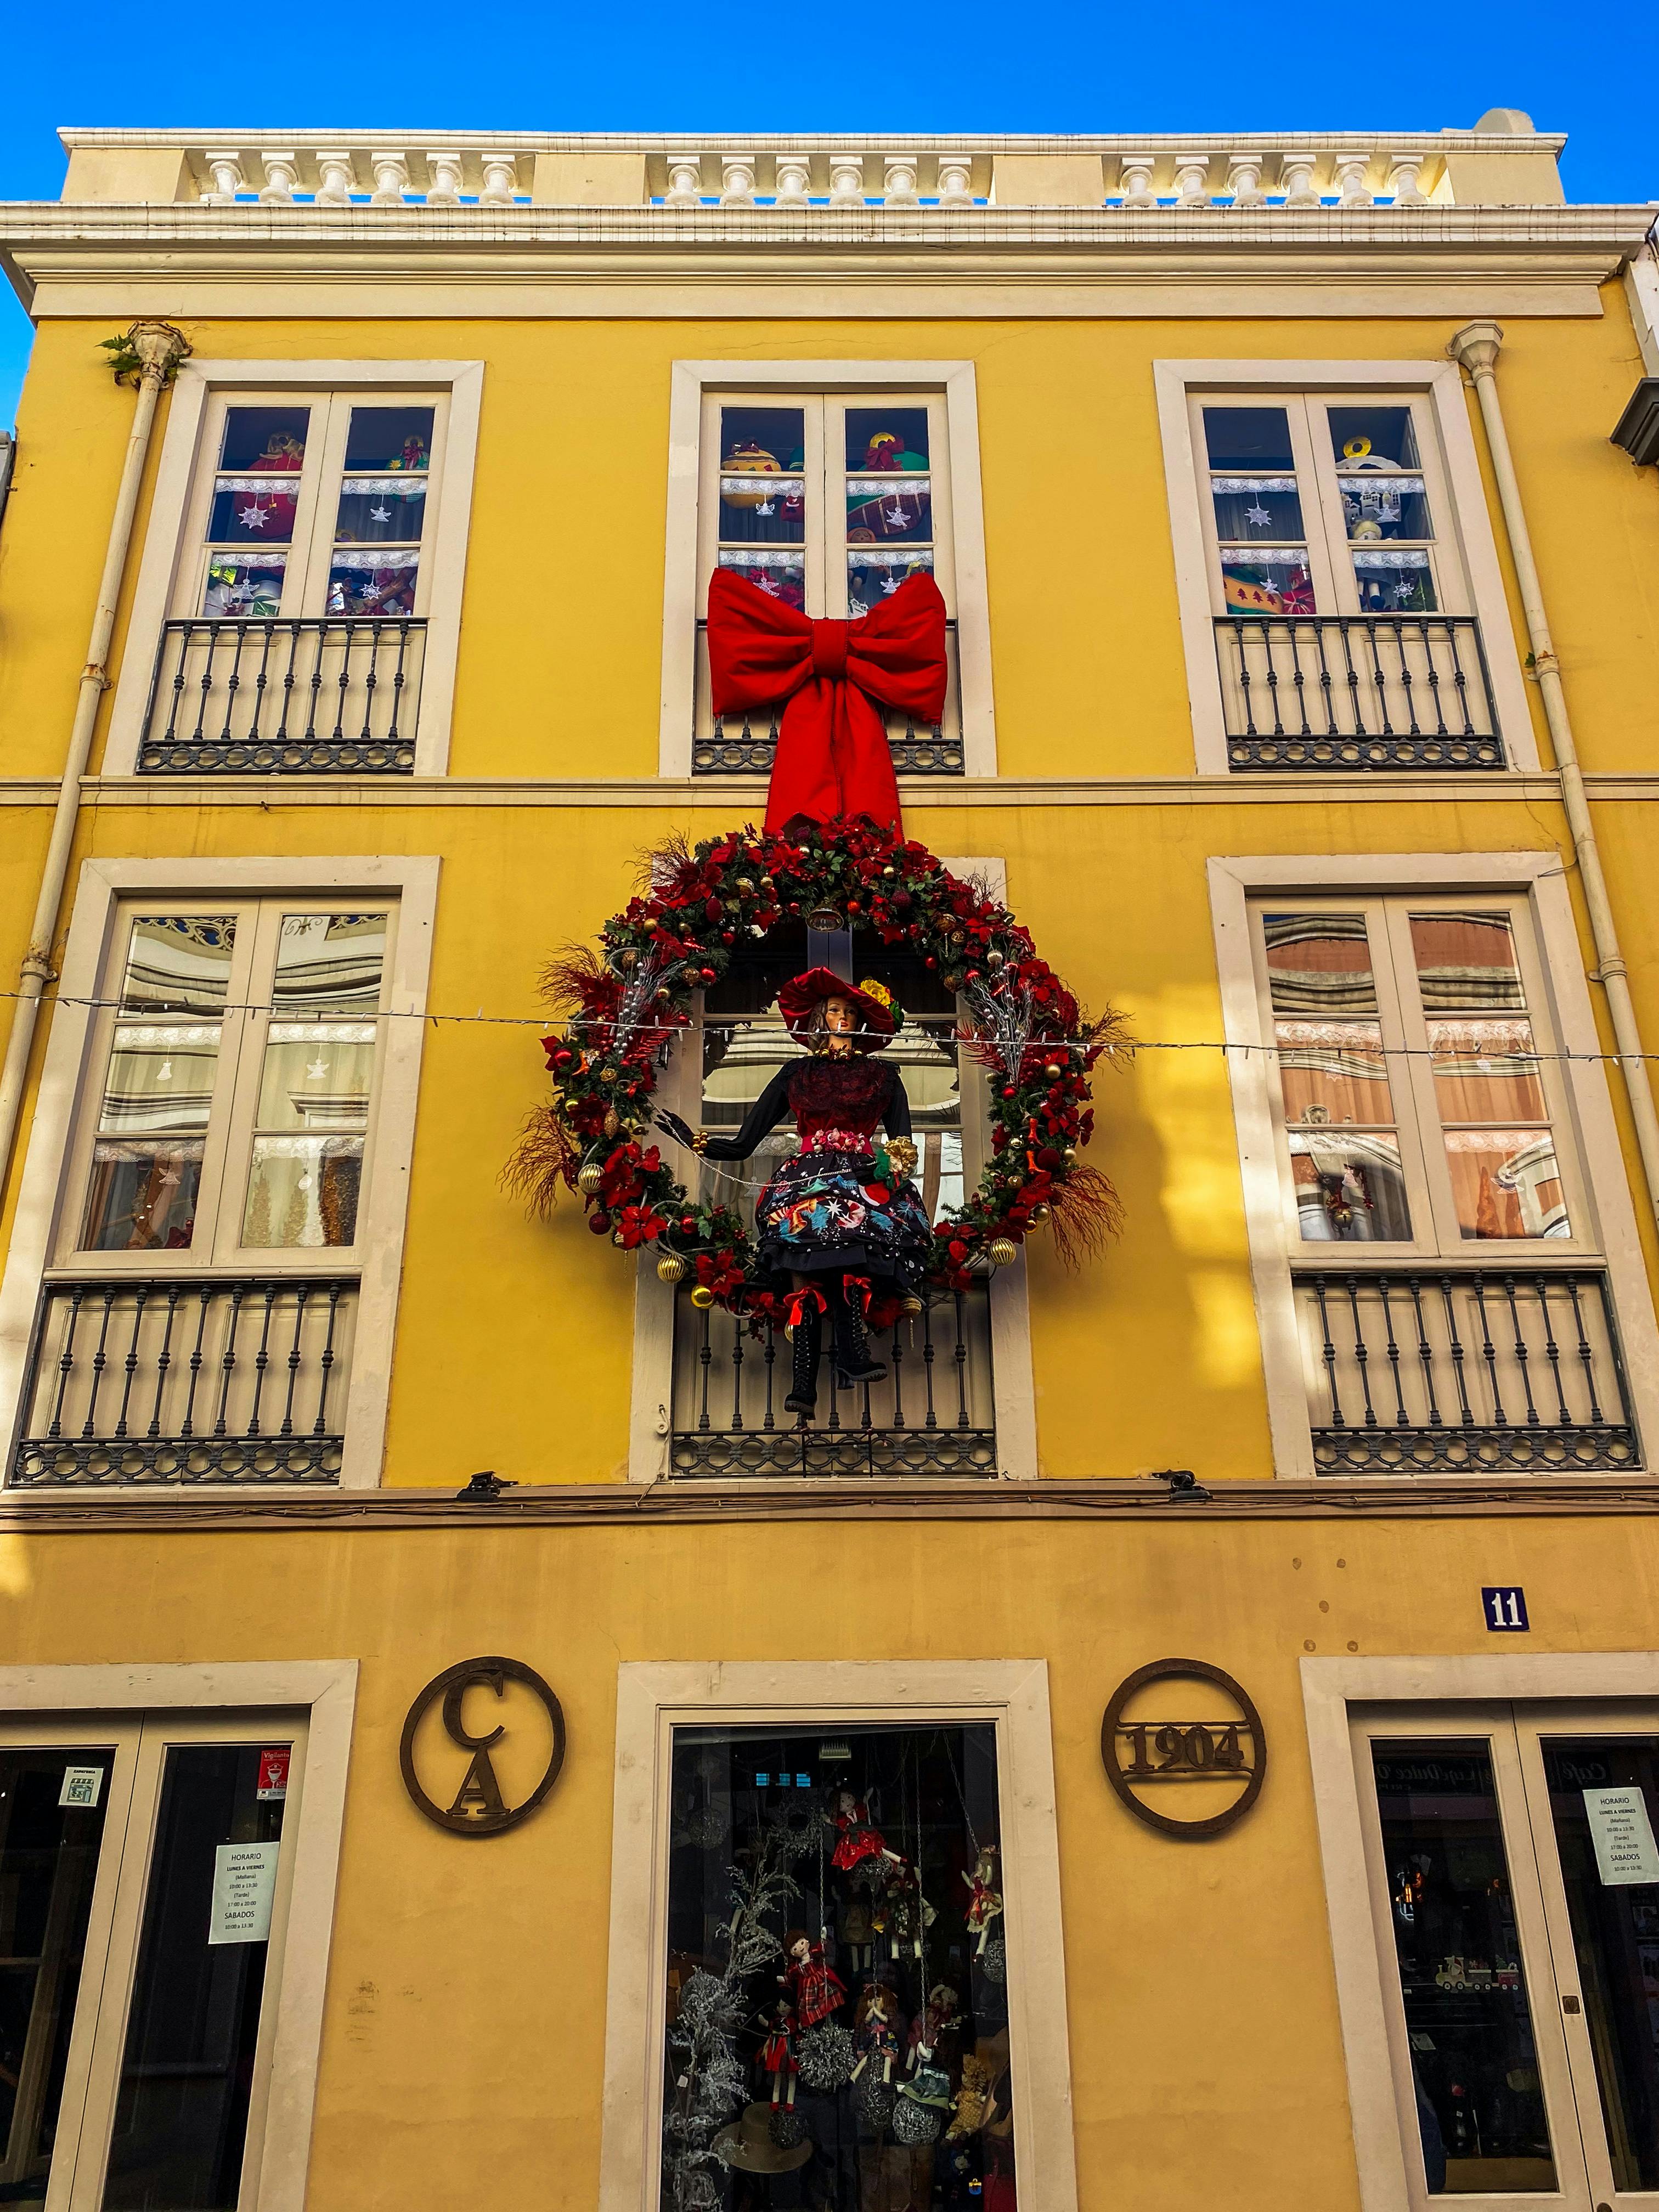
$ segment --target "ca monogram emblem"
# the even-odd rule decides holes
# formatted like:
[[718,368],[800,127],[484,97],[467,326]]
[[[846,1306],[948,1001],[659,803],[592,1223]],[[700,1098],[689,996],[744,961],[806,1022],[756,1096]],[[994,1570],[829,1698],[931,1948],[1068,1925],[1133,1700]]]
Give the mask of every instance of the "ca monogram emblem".
[[[459,1662],[430,1681],[411,1705],[404,1726],[399,1754],[404,1783],[415,1805],[431,1820],[453,1833],[472,1837],[498,1834],[527,1817],[544,1799],[559,1775],[565,1753],[565,1726],[560,1702],[543,1677],[522,1662],[501,1656],[485,1656]],[[507,1802],[491,1753],[507,1735],[507,1724],[499,1721],[480,1731],[470,1726],[465,1707],[470,1689],[486,1690],[503,1700],[509,1681],[525,1686],[544,1708],[551,1732],[550,1752],[545,1769],[534,1788],[515,1805]],[[452,1744],[470,1756],[447,1810],[428,1792],[416,1768],[415,1743],[419,1724],[434,1701],[441,1699],[443,1731]],[[477,1719],[481,1700],[473,1698],[472,1715]]]

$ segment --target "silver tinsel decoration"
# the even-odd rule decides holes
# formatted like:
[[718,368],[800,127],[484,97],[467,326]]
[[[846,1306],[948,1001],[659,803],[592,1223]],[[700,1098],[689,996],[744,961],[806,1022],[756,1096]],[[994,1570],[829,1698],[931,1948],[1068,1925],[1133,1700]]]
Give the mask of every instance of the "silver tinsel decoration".
[[913,2098],[898,2095],[890,2121],[891,2131],[896,2140],[906,2144],[920,2145],[937,2140],[941,2130],[943,2116],[933,2107]]
[[997,1984],[1005,1984],[1006,1978],[1006,1957],[1005,1939],[994,1936],[988,1941],[985,1950],[979,1961],[987,1980]]
[[837,2090],[850,2080],[857,2054],[853,2034],[846,2028],[830,2021],[804,2032],[799,2039],[797,2055],[801,2081],[811,2089],[825,2092]]
[[860,2118],[872,2130],[878,2132],[886,2128],[892,2118],[896,2100],[896,2092],[891,2084],[884,2081],[872,2065],[859,2081],[856,2100]]
[[804,2118],[792,2108],[776,2107],[771,2112],[769,2122],[769,2131],[772,2140],[780,2148],[789,2149],[795,2148],[806,2139],[807,2130]]

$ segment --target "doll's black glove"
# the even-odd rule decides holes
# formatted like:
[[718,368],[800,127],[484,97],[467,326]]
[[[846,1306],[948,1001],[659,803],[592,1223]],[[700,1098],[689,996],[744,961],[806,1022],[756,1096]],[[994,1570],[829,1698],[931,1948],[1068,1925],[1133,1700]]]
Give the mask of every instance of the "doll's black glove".
[[696,1134],[685,1121],[677,1115],[665,1110],[658,1112],[654,1117],[654,1126],[687,1149],[694,1149],[696,1146]]

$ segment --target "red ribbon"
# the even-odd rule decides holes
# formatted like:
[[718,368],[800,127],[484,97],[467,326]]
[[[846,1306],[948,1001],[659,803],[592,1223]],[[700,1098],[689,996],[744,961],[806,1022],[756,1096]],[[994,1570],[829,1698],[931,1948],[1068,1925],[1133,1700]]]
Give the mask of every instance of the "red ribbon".
[[793,1328],[800,1325],[810,1302],[821,1316],[828,1312],[827,1302],[821,1291],[812,1285],[802,1285],[793,1291],[789,1301],[787,1319],[787,1326]]
[[[848,1304],[859,1304],[867,1317],[873,1294],[873,1286],[871,1279],[849,1274],[843,1275],[842,1281],[843,1296]],[[862,1295],[855,1301],[851,1294],[856,1291]]]
[[882,709],[893,708],[931,726],[942,718],[948,678],[945,600],[931,574],[914,574],[864,617],[848,621],[812,620],[728,570],[716,570],[710,582],[708,633],[714,711],[723,715],[784,702],[764,827],[775,832],[799,815],[822,821],[863,815],[897,834],[902,829],[897,789]]

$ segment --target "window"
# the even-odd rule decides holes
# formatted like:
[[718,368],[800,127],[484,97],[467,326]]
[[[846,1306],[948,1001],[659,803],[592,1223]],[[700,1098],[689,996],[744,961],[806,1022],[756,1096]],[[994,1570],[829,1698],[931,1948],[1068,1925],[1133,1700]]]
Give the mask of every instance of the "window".
[[752,2174],[799,2175],[803,2201],[842,2212],[904,2203],[916,2212],[980,2202],[1014,2212],[1017,2197],[1012,2041],[994,1725],[674,1729],[667,1894],[661,2201],[664,2212],[752,2205]]
[[1577,1168],[1527,915],[1520,902],[1401,899],[1263,902],[1255,912],[1263,1025],[1273,1043],[1284,1216],[1293,1251],[1337,1243],[1450,1255],[1492,1246],[1510,1253],[1594,1249],[1597,1239]]
[[1199,772],[1437,770],[1491,771],[1537,765],[1530,712],[1459,370],[1446,362],[1277,362],[1159,361],[1155,367],[1178,597]]
[[1455,544],[1443,535],[1449,499],[1420,402],[1309,395],[1272,400],[1194,399],[1197,445],[1206,470],[1214,612],[1237,617],[1352,614],[1382,617],[1468,611],[1468,594]]
[[65,1219],[64,1257],[96,1254],[105,1266],[288,1264],[325,1252],[349,1261],[356,1253],[380,1040],[392,912],[280,899],[200,906],[186,902],[118,909],[107,1008],[94,1051],[103,1070],[79,1145],[78,1203]]
[[0,1734],[0,1892],[7,1954],[0,1976],[0,2184],[6,2202],[39,2212],[134,2212],[161,2204],[230,2212],[257,2203],[292,1863],[290,1804],[298,1799],[307,1731],[291,1714],[228,1723],[156,1714],[89,1723],[77,1717],[9,1723]]
[[425,614],[421,553],[434,497],[442,404],[431,398],[404,401],[379,393],[361,398],[344,395],[222,400],[211,408],[206,429],[210,465],[197,490],[193,520],[175,583],[175,615],[266,620],[281,616],[393,617]]
[[[696,512],[671,498],[669,599],[665,636],[665,716],[684,665],[694,729],[688,764],[693,774],[767,773],[775,752],[780,711],[718,719],[713,715],[703,635],[709,578],[720,567],[811,617],[858,621],[919,573],[933,574],[945,602],[951,678],[939,724],[919,725],[897,710],[887,716],[888,738],[900,774],[963,775],[972,753],[977,773],[991,772],[988,641],[986,637],[975,456],[969,528],[961,546],[952,488],[951,449],[971,432],[971,392],[946,377],[944,390],[869,387],[842,394],[797,390],[734,392],[700,380],[696,395]],[[965,636],[958,640],[958,570],[969,583]],[[688,650],[696,623],[696,653],[682,657],[673,638],[682,623]],[[978,689],[965,708],[961,688],[964,667]],[[684,759],[686,739],[676,728],[672,753]]]
[[1445,2198],[1485,2206],[1541,2198],[1577,2204],[1651,2201],[1659,2189],[1659,2079],[1650,1991],[1659,1959],[1659,1738],[1653,1706],[1626,1702],[1586,1706],[1562,1701],[1438,1706],[1434,1717],[1376,1707],[1351,1721],[1365,1844],[1366,1876],[1410,2205]]
[[813,398],[787,404],[711,396],[705,402],[706,530],[700,567],[700,597],[714,567],[730,570],[811,616],[859,618],[914,574],[933,573],[952,607],[949,495],[943,462],[944,400],[913,394],[907,397]]

